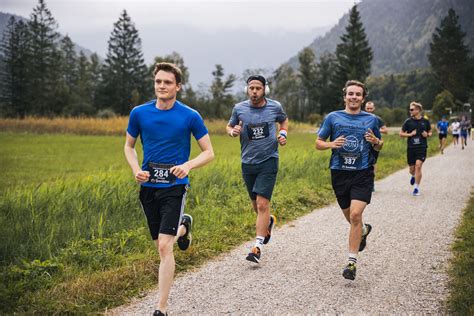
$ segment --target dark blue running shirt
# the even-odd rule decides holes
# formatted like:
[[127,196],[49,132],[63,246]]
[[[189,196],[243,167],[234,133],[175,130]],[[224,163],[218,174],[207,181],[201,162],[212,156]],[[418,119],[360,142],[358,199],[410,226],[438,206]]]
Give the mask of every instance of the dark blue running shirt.
[[375,115],[362,111],[357,114],[350,114],[342,110],[329,113],[325,118],[318,132],[320,138],[325,140],[330,136],[330,142],[343,135],[346,139],[345,145],[338,149],[332,149],[332,153],[330,161],[330,168],[338,170],[363,170],[372,166],[375,163],[374,150],[371,144],[365,140],[364,136],[370,127],[377,138],[381,138],[379,127],[379,123]]

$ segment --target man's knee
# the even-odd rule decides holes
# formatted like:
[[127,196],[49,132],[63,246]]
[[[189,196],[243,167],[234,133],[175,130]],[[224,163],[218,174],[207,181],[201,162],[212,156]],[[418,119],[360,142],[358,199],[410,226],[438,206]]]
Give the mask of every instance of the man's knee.
[[269,200],[265,198],[258,196],[257,199],[257,208],[259,212],[266,212],[269,208]]
[[358,224],[362,222],[362,212],[359,212],[351,211],[350,216],[350,220],[351,224]]
[[159,238],[157,242],[157,247],[160,254],[160,257],[168,256],[168,255],[172,254],[173,250],[174,236],[170,236],[170,237]]

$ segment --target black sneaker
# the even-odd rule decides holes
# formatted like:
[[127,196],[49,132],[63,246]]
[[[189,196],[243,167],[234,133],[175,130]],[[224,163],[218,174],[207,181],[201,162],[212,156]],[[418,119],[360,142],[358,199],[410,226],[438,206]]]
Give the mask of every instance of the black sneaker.
[[153,316],[165,316],[169,315],[167,313],[163,313],[159,310],[155,310],[153,314]]
[[261,254],[260,248],[256,247],[253,247],[250,253],[247,255],[246,260],[256,263],[259,263]]
[[188,249],[191,244],[192,240],[192,237],[191,232],[193,220],[192,216],[188,214],[184,214],[182,218],[181,224],[185,226],[186,228],[186,233],[182,236],[178,238],[177,243],[179,248],[184,251],[184,250]]
[[367,233],[364,235],[362,237],[359,248],[359,252],[363,251],[365,249],[366,245],[366,241],[367,237],[370,233],[372,229],[372,226],[369,224],[365,224],[365,225],[367,228]]
[[267,234],[264,239],[263,244],[267,244],[270,241],[271,237],[271,232],[274,225],[276,221],[276,217],[274,215],[270,215],[270,219],[268,227],[268,231]]
[[345,279],[354,280],[356,276],[356,267],[354,263],[349,263],[344,269],[342,274]]

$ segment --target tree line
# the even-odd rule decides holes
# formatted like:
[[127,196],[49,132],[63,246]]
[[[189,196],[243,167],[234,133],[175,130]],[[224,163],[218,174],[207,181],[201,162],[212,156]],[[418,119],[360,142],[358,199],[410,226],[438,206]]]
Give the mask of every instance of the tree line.
[[[183,88],[178,97],[201,113],[206,118],[228,118],[233,104],[246,97],[243,93],[235,93],[233,88],[238,78],[233,74],[226,75],[222,65],[216,65],[212,73],[213,79],[209,87],[194,89],[189,83],[189,71],[180,55],[175,52],[166,56],[156,56],[152,65],[145,65],[139,33],[126,10],[122,11],[110,35],[107,54],[104,61],[96,54],[88,56],[83,51],[77,52],[69,35],[59,36],[57,23],[43,0],[39,0],[26,23],[11,16],[0,44],[0,117],[51,116],[90,116],[127,115],[133,107],[154,98],[152,71],[156,62],[166,61],[176,63],[183,71]],[[472,99],[474,62],[464,41],[465,34],[461,30],[455,12],[451,9],[433,35],[429,57],[431,69],[415,70],[407,74],[398,74],[379,77],[369,77],[373,55],[356,5],[351,9],[348,25],[334,53],[324,53],[317,63],[314,51],[308,47],[298,54],[299,66],[297,70],[286,64],[267,74],[272,90],[270,97],[280,101],[293,120],[319,122],[326,113],[342,107],[342,88],[347,80],[354,79],[367,83],[370,91],[369,98],[384,109],[384,114],[398,122],[401,112],[395,113],[395,109],[405,108],[410,101],[417,100],[441,116],[447,109],[462,110],[462,104]],[[248,69],[242,75],[242,79],[255,72],[266,72],[261,69]]]

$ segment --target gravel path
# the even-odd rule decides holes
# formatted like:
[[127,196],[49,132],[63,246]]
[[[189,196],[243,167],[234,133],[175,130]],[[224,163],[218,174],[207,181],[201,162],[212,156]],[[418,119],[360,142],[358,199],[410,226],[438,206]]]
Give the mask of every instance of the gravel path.
[[[370,204],[364,214],[365,222],[373,224],[373,228],[365,250],[360,253],[356,281],[345,280],[340,273],[347,260],[348,225],[336,203],[317,210],[291,223],[276,229],[269,244],[263,249],[261,265],[255,266],[243,259],[254,242],[248,242],[194,271],[184,274],[176,279],[171,293],[169,314],[173,315],[192,314],[304,314],[327,313],[332,314],[443,313],[443,301],[448,296],[446,268],[450,255],[449,247],[453,240],[453,233],[472,190],[474,174],[473,161],[473,142],[464,150],[451,146],[445,150],[445,154],[429,158],[423,166],[422,196],[412,197],[407,168],[376,183],[376,191]],[[152,314],[157,298],[157,291],[153,290],[144,298],[110,311],[113,315]]]

